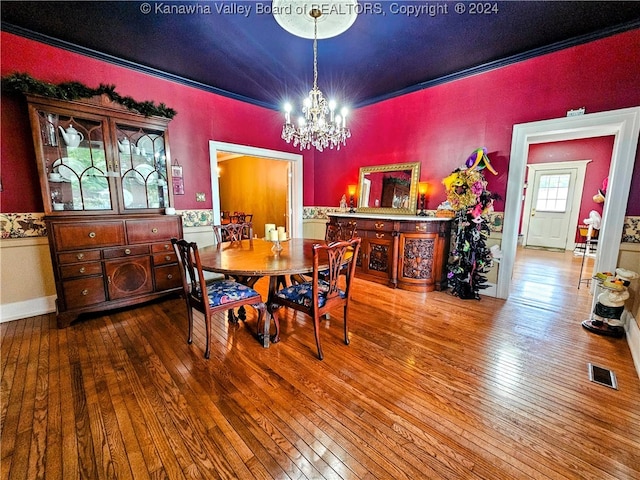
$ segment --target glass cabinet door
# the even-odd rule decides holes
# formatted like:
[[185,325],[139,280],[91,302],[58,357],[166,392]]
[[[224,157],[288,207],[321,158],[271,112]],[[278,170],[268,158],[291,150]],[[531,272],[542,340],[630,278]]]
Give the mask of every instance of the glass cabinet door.
[[122,185],[122,198],[124,210],[166,208],[169,204],[167,164],[164,131],[158,129],[135,127],[117,123],[115,127],[119,157],[119,173]]
[[58,112],[38,110],[37,115],[40,126],[42,159],[47,181],[47,192],[50,199],[49,211],[114,211],[113,196],[114,183],[110,179],[110,175],[105,147],[105,122],[100,119],[94,119],[73,115],[64,115]]

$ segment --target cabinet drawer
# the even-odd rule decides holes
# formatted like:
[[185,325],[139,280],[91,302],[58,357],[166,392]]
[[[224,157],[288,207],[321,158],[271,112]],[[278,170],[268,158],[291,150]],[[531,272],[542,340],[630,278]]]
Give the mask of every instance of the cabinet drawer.
[[382,240],[387,240],[391,241],[393,237],[392,232],[384,231],[368,231],[357,231],[357,235],[363,238]]
[[156,291],[168,290],[169,289],[181,287],[182,283],[180,268],[178,265],[166,265],[168,266],[155,267],[154,271]]
[[440,222],[435,222],[401,222],[400,224],[399,231],[403,233],[427,233],[438,232],[440,227]]
[[61,264],[77,263],[78,262],[93,261],[100,260],[100,250],[93,250],[91,251],[80,251],[76,252],[64,253],[58,255],[58,262]]
[[174,218],[142,220],[130,220],[126,221],[127,229],[127,236],[130,243],[143,243],[160,242],[167,239],[180,236],[180,228],[178,222],[182,220],[179,216]]
[[153,255],[154,261],[154,266],[169,264],[173,263],[177,263],[177,258],[174,252],[167,253],[158,253]]
[[394,226],[394,222],[389,220],[365,220],[357,219],[357,230],[360,231],[364,230],[385,231],[389,232],[393,231]]
[[87,262],[85,263],[79,263],[61,266],[61,277],[64,279],[76,277],[102,274],[102,266],[100,262]]
[[113,246],[125,243],[124,227],[122,222],[115,222],[85,223],[53,223],[53,237],[55,240],[57,250],[72,250],[91,247]]
[[138,255],[149,254],[149,245],[133,245],[131,246],[124,246],[116,248],[109,249],[105,249],[103,252],[104,258],[107,259],[132,256]]
[[66,308],[77,308],[100,303],[106,301],[103,279],[102,275],[101,277],[85,278],[64,281],[62,286],[64,294]]
[[153,244],[152,247],[152,251],[155,255],[155,253],[168,252],[174,252],[173,245],[169,242],[165,242],[163,243]]

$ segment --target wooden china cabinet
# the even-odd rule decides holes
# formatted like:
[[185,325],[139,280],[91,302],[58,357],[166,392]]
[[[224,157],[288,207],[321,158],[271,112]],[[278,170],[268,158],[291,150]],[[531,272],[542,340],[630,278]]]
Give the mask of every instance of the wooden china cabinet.
[[169,146],[167,131],[169,119],[161,117],[145,117],[113,102],[105,95],[82,101],[64,101],[27,94],[28,105],[57,293],[57,321],[60,328],[66,327],[82,313],[100,311],[138,304],[181,290],[181,276],[170,238],[183,236],[181,216],[163,214],[165,208],[172,205]]

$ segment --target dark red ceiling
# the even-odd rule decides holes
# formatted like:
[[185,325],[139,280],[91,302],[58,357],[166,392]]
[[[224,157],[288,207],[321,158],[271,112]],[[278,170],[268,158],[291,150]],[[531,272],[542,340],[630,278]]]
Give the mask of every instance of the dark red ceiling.
[[[319,41],[319,87],[325,94],[357,107],[460,76],[640,26],[640,1],[506,1],[492,2],[358,1],[362,12],[349,30],[337,37]],[[110,56],[110,61],[130,63],[224,94],[276,109],[287,99],[296,101],[308,92],[313,80],[312,41],[293,36],[281,28],[270,14],[259,13],[271,5],[270,1],[97,2],[11,1],[3,0],[2,5],[2,29],[50,43],[101,57]],[[416,16],[401,13],[407,6],[420,7],[426,5],[436,10]],[[222,8],[238,10],[252,7],[249,15],[217,12]],[[196,13],[177,13],[181,10],[190,8]],[[145,13],[148,4],[152,12]]]

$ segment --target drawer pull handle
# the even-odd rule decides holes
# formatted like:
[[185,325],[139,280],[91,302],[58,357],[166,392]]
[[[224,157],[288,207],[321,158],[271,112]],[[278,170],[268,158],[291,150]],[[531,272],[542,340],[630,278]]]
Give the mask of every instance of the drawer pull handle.
[[88,236],[90,237],[88,238],[94,238],[96,237],[96,233],[94,232],[90,232]]
[[84,257],[84,253],[78,253],[76,256],[76,257],[78,260],[82,260]]
[[151,231],[153,234],[154,232],[154,234],[158,232],[158,229],[157,228],[153,228]]
[[126,255],[130,255],[131,254],[131,250],[128,248],[127,247],[124,251],[124,252]]
[[83,296],[87,296],[89,294],[89,290],[87,289],[83,289],[81,292],[81,293]]
[[416,231],[421,232],[426,232],[427,228],[426,225],[416,225]]
[[385,234],[383,233],[376,233],[376,238],[380,239],[383,238],[384,238]]
[[85,267],[81,267],[79,270],[79,273],[85,273],[86,269]]
[[170,255],[166,255],[165,258],[166,261],[170,261],[171,260],[171,256]]
[[173,277],[173,275],[172,274],[168,274],[167,277],[167,279],[171,280]]
[[169,250],[170,246],[171,245],[165,244],[164,247],[165,250]]
[[382,229],[384,227],[384,223],[380,222],[381,223],[376,222],[374,225],[374,228],[377,229]]

